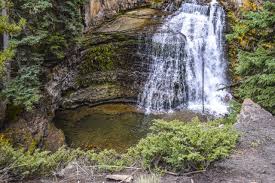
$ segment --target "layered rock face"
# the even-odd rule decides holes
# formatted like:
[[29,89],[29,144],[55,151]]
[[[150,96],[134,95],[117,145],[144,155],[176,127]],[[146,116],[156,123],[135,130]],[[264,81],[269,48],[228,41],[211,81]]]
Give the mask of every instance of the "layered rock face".
[[85,23],[88,28],[91,26],[95,26],[100,24],[105,21],[103,20],[109,19],[118,14],[124,11],[128,11],[132,9],[144,7],[152,7],[160,9],[163,9],[167,11],[172,11],[176,10],[177,6],[178,8],[183,1],[184,0],[89,0],[89,1],[84,8],[85,12]]
[[79,58],[79,62],[75,65],[72,83],[73,83],[72,87],[64,92],[61,103],[61,107],[66,109],[73,108],[83,105],[96,105],[109,102],[135,102],[138,94],[147,78],[149,73],[150,61],[142,52],[144,48],[154,31],[161,21],[162,17],[165,13],[159,10],[148,8],[142,8],[129,11],[124,14],[117,17],[111,21],[103,24],[95,30],[86,33],[83,49]]
[[[156,30],[157,27],[161,25],[163,19],[178,7],[179,7],[184,0],[165,0],[161,1],[143,0],[90,0],[85,9],[85,13],[86,25],[89,25],[84,36],[85,38],[84,45],[81,49],[81,53],[75,57],[68,60],[66,67],[62,66],[57,66],[53,71],[52,79],[47,88],[49,92],[55,99],[55,103],[65,109],[75,108],[85,104],[91,106],[109,102],[136,102],[138,94],[143,88],[145,82],[148,76],[151,63],[151,59],[147,56],[143,52],[147,45],[150,44],[150,39]],[[208,3],[212,0],[200,0],[199,3]],[[226,3],[234,6],[234,3]]]
[[85,21],[86,25],[94,25],[99,23],[107,18],[110,18],[115,15],[120,11],[132,9],[138,7],[143,6],[149,3],[149,0],[90,0],[85,7]]

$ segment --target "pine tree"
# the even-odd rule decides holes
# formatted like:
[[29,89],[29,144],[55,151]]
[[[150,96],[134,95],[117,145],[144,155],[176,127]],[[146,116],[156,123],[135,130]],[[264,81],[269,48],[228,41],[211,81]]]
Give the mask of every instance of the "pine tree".
[[[0,16],[0,35],[8,34],[7,35],[15,34],[21,31],[22,28],[25,23],[24,19],[20,19],[19,23],[12,23],[8,15],[3,15],[3,12],[6,11],[7,7],[9,4],[9,2],[8,1],[0,0],[0,8],[2,13]],[[11,59],[14,55],[14,45],[10,44],[8,48],[5,48],[5,50],[0,51],[0,73],[2,72],[4,68],[4,64],[7,60]]]
[[275,36],[274,32],[275,18],[275,3],[267,1],[263,6],[254,11],[243,11],[242,17],[233,28],[233,33],[228,35],[227,37],[229,41],[237,43],[239,46],[238,59],[238,63],[236,67],[236,74],[241,77],[242,83],[238,91],[238,95],[242,98],[250,98],[275,114],[275,94],[274,96],[275,88],[275,42],[274,44]]
[[13,69],[15,77],[6,84],[6,88],[2,92],[9,100],[13,105],[22,106],[29,111],[33,108],[34,104],[38,103],[43,95],[43,82],[45,82],[47,67],[63,62],[66,57],[76,46],[83,29],[82,20],[80,9],[84,0],[10,0],[13,4],[10,14],[12,18],[19,21],[22,16],[26,20],[26,24],[24,27],[24,31],[12,38],[13,42],[17,45],[16,51],[14,57],[15,68]]

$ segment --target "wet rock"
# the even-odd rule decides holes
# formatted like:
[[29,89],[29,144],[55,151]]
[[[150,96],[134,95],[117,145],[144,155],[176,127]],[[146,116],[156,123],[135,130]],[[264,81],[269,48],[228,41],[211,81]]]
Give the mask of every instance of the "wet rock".
[[89,105],[96,105],[106,103],[119,102],[134,102],[136,94],[132,92],[126,88],[120,87],[119,85],[109,84],[106,85],[102,84],[104,85],[91,86],[89,87],[70,94],[69,96],[65,98],[62,104],[62,108],[67,109],[79,107],[79,106],[84,104]]
[[102,21],[112,17],[117,14],[121,11],[131,9],[138,7],[143,6],[149,3],[149,0],[90,0],[88,4],[85,7],[85,19],[86,25],[95,25],[101,23]]
[[138,30],[143,28],[148,25],[155,23],[157,23],[153,20],[157,20],[157,17],[164,15],[165,15],[165,13],[155,9],[147,8],[140,8],[142,9],[138,9],[130,11],[118,17],[111,22],[100,27],[97,31],[102,32],[121,32],[125,31]]
[[[55,76],[51,83],[47,88],[58,100],[56,100],[63,109],[69,109],[78,107],[84,105],[92,106],[104,103],[117,102],[128,102],[132,103],[136,101],[138,95],[148,77],[150,65],[150,60],[143,55],[139,53],[140,43],[145,44],[147,36],[152,36],[152,33],[162,19],[163,12],[158,10],[147,8],[140,8],[142,9],[131,10],[117,17],[113,20],[105,23],[95,30],[86,33],[86,37],[85,44],[81,53],[80,60],[76,63],[72,65],[68,65],[66,70],[65,68],[55,69]],[[66,72],[71,76],[69,80],[68,85],[64,86],[63,81],[67,81]],[[63,70],[67,71],[59,73]]]

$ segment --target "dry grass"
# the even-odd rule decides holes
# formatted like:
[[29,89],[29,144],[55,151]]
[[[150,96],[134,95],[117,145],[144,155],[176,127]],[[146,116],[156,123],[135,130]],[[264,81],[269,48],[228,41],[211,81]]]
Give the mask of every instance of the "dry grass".
[[160,183],[160,177],[158,175],[152,174],[150,175],[142,175],[139,177],[138,178],[136,182],[137,183]]

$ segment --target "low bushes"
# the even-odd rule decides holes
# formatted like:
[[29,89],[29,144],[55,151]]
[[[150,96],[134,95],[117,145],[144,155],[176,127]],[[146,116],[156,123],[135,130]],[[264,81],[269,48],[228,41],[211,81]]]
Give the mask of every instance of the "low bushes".
[[61,148],[57,152],[53,153],[37,150],[32,153],[13,148],[2,136],[0,139],[0,177],[6,176],[18,179],[30,178],[31,177],[49,176],[59,169],[64,167],[71,162],[77,160],[81,160],[90,165],[95,165],[101,170],[115,171],[134,164],[138,165],[146,169],[152,169],[176,171],[184,171],[184,172],[203,169],[207,167],[210,163],[218,159],[226,157],[234,147],[238,137],[237,134],[230,124],[222,124],[223,120],[219,120],[207,123],[201,123],[198,119],[194,119],[191,123],[185,123],[177,121],[167,122],[158,119],[151,128],[152,132],[147,137],[143,139],[134,147],[129,149],[127,153],[121,155],[112,150],[107,150],[97,153],[94,151],[85,151],[78,149]]
[[1,137],[0,140],[0,176],[2,180],[10,177],[18,179],[22,179],[34,176],[45,176],[49,175],[55,171],[58,166],[65,166],[76,158],[84,155],[84,152],[78,149],[71,150],[64,148],[59,149],[56,153],[52,153],[45,151],[36,150],[32,153],[26,152],[22,149],[15,149],[10,145],[8,141]]
[[235,146],[238,136],[236,132],[231,125],[221,125],[220,121],[216,121],[208,123],[201,123],[198,119],[194,119],[191,123],[184,123],[177,121],[167,122],[160,120],[155,122],[151,128],[152,132],[146,138],[141,140],[137,146],[129,150],[129,155],[136,157],[143,167],[148,168],[159,168],[177,171],[185,171],[185,172],[202,169],[206,168],[210,163],[218,159],[226,157]]
[[104,170],[112,171],[122,169],[124,165],[127,165],[127,159],[122,159],[119,154],[112,150],[105,150],[98,153],[92,150],[88,151],[84,151],[79,149],[71,149],[64,147],[53,153],[47,151],[43,151],[37,150],[31,153],[22,149],[16,149],[12,147],[10,143],[1,136],[0,137],[0,180],[9,180],[10,178],[20,180],[28,178],[50,176],[55,172],[59,171],[71,162],[76,160],[80,160],[84,162],[88,165],[97,165],[99,171]]

